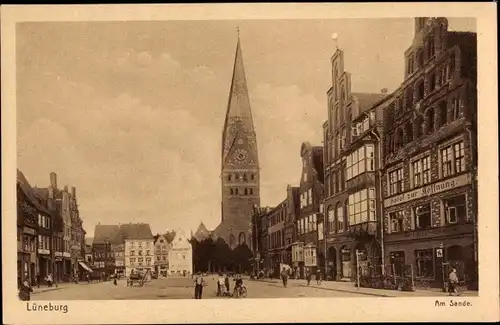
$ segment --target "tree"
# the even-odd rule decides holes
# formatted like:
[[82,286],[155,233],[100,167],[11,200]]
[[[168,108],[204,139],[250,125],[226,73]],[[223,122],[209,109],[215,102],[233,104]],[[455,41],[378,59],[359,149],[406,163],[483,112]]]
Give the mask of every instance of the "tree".
[[248,247],[245,242],[244,244],[238,245],[232,253],[233,257],[233,263],[237,271],[240,272],[250,271],[252,268],[252,261],[253,255],[249,247]]

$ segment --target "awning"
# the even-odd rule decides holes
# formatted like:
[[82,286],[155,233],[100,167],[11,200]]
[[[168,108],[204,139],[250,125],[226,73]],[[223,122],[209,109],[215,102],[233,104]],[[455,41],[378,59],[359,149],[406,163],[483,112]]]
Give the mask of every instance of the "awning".
[[84,262],[79,262],[79,263],[83,268],[89,272],[93,272],[91,268],[87,266]]

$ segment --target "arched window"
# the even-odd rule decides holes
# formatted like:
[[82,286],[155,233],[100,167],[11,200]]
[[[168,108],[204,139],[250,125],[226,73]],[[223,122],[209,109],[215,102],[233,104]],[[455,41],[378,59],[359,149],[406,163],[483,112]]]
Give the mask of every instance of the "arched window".
[[443,125],[447,124],[447,104],[445,100],[444,100],[439,103],[439,123],[438,127],[445,126]]
[[327,227],[328,232],[332,233],[336,231],[335,222],[335,217],[334,210],[332,206],[329,206],[327,210],[328,222],[328,229]]
[[244,233],[242,232],[240,232],[239,237],[239,245],[242,245],[246,243],[246,237]]
[[230,190],[230,195],[234,195],[234,191],[232,187]]
[[344,209],[341,203],[337,203],[336,210],[336,218],[337,228],[337,232],[342,232],[345,230],[344,215]]
[[409,143],[413,141],[413,127],[411,123],[409,122],[408,121],[405,125],[406,140],[408,144]]
[[232,176],[230,173],[227,177],[228,182],[229,181],[232,181]]
[[403,141],[404,139],[404,133],[402,129],[401,128],[397,130],[396,134],[395,145],[396,149],[398,149],[402,147],[404,143]]
[[424,58],[423,57],[423,50],[421,49],[419,49],[416,54],[417,68],[418,69],[422,69],[423,67]]
[[433,37],[432,35],[428,37],[427,44],[427,59],[432,59],[430,58],[434,57],[435,52],[435,48],[434,35]]
[[435,90],[436,86],[436,76],[434,72],[430,73],[427,79],[428,87],[428,93],[430,93]]
[[423,128],[424,124],[423,121],[423,117],[420,115],[419,115],[415,118],[414,123],[414,139],[416,139],[423,135]]
[[456,68],[456,57],[454,53],[452,53],[449,58],[448,80],[449,78],[450,80],[453,76]]
[[423,99],[424,97],[424,81],[422,80],[420,81],[419,81],[417,85],[416,102],[417,102]]
[[407,88],[405,95],[405,108],[408,109],[412,108],[413,104],[413,90],[410,86],[409,88]]
[[413,70],[413,59],[411,56],[408,60],[407,73],[408,75],[412,74]]
[[434,108],[432,107],[428,109],[427,110],[425,116],[427,126],[426,133],[427,134],[432,134],[430,133],[434,132]]
[[336,107],[335,112],[335,116],[336,126],[337,128],[340,122],[339,115],[339,107]]

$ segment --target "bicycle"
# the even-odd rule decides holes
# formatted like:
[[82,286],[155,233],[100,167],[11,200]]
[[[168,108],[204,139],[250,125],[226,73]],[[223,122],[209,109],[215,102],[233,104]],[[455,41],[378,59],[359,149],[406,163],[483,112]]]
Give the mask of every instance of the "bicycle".
[[233,296],[235,298],[239,298],[241,297],[246,298],[247,296],[247,288],[245,286],[241,286],[241,287],[235,289]]

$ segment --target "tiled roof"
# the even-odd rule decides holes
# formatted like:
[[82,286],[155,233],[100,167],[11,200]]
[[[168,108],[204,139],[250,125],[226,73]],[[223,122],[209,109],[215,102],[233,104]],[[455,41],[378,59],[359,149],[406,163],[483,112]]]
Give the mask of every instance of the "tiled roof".
[[119,226],[115,225],[100,225],[100,224],[95,226],[94,237],[93,243],[96,244],[111,243],[115,243],[116,239],[117,236],[120,229]]
[[128,224],[124,224],[120,225],[120,232],[123,239],[123,240],[130,239],[153,239],[153,235],[149,224],[140,223],[136,224],[130,224],[132,223]]
[[42,212],[44,212],[48,214],[50,214],[46,208],[40,203],[38,198],[34,195],[33,189],[24,175],[18,168],[17,170],[17,182],[19,185],[21,189],[26,196],[35,207],[37,209]]
[[86,237],[85,240],[85,244],[88,245],[92,245],[94,238],[92,237]]
[[[371,108],[377,103],[381,101],[385,98],[391,94],[375,93],[351,93],[352,96],[356,98],[359,104],[359,113],[361,113]],[[357,116],[353,116],[354,119]]]

